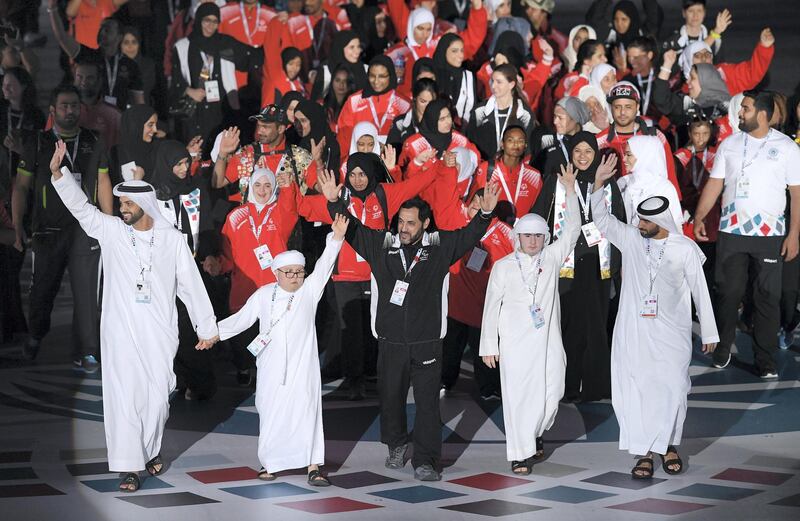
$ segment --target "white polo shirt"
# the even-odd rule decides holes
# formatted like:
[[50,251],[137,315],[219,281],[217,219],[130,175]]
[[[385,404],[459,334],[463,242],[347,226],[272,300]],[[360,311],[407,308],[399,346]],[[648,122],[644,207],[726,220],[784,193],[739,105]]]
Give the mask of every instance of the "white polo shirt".
[[773,128],[765,138],[758,139],[744,132],[739,132],[725,139],[718,148],[710,177],[724,180],[724,189],[722,195],[722,210],[719,231],[731,234],[762,237],[783,236],[786,231],[784,213],[786,205],[786,186],[800,185],[800,147],[787,136]]

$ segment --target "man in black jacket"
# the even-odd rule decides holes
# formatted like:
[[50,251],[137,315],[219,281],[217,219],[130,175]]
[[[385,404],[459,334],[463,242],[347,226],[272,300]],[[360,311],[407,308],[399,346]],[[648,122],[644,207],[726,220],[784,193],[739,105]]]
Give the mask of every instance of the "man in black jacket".
[[[351,218],[345,238],[359,255],[369,263],[372,271],[372,330],[379,343],[378,373],[381,419],[381,441],[390,447],[385,467],[395,469],[404,467],[408,438],[406,419],[406,398],[410,382],[413,386],[416,411],[413,432],[414,452],[412,460],[416,478],[425,481],[440,481],[441,423],[439,408],[439,390],[441,373],[442,341],[446,333],[448,269],[477,244],[487,229],[497,202],[499,188],[496,183],[488,187],[480,200],[481,210],[466,227],[454,231],[427,233],[431,212],[427,203],[417,197],[404,202],[398,213],[398,233],[372,230]],[[347,202],[339,197],[342,186],[337,185],[333,173],[319,172],[319,180],[332,217],[338,214],[348,215]]]

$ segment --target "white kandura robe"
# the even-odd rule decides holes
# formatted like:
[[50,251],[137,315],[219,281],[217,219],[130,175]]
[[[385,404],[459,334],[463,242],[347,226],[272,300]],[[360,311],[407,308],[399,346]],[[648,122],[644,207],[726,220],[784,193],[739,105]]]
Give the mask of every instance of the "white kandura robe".
[[[321,380],[315,324],[315,317],[318,304],[344,241],[337,241],[329,234],[325,250],[316,263],[314,270],[294,294],[291,310],[276,324],[270,335],[271,343],[256,357],[257,375],[255,403],[259,416],[258,458],[262,466],[270,473],[324,463],[324,440],[322,416]],[[221,340],[232,337],[246,330],[259,320],[259,334],[265,334],[269,329],[271,317],[278,318],[285,311],[291,294],[273,283],[258,289],[247,301],[240,311],[219,323]],[[277,288],[274,309],[271,301],[274,288]]]
[[697,245],[690,239],[680,234],[670,233],[666,240],[651,240],[651,257],[655,263],[662,245],[666,242],[663,258],[652,290],[658,297],[657,318],[644,318],[640,316],[643,298],[649,291],[649,278],[646,242],[636,227],[622,223],[608,213],[600,192],[592,195],[592,212],[598,228],[622,254],[622,279],[619,308],[613,334],[611,365],[612,387],[612,403],[620,428],[619,448],[635,455],[644,455],[651,451],[664,455],[668,445],[680,445],[687,407],[687,395],[691,387],[688,369],[692,354],[692,316],[690,299],[694,300],[700,323],[701,337],[703,344],[719,342],[714,315],[702,266],[704,259]]
[[[574,248],[581,231],[577,195],[568,196],[565,229],[561,238],[543,249],[541,267],[535,299],[545,316],[544,327],[537,329],[534,325],[530,310],[534,299],[522,279],[514,252],[495,262],[490,275],[484,307],[480,343],[480,356],[498,355],[503,399],[503,414],[507,444],[507,457],[508,461],[523,460],[537,452],[535,439],[552,426],[564,391],[566,359],[561,336],[561,309],[558,288],[559,273],[564,260]],[[532,287],[535,276],[533,272],[537,258],[517,251],[526,276]]]
[[[52,183],[65,205],[88,235],[98,240],[102,252],[103,282],[103,309],[100,326],[101,338],[103,406],[109,470],[113,472],[133,472],[145,469],[145,463],[160,453],[162,436],[169,411],[168,397],[177,384],[172,364],[178,348],[176,296],[184,303],[200,338],[209,339],[217,335],[216,320],[213,309],[192,255],[182,233],[173,228],[159,227],[144,232],[134,231],[137,252],[133,247],[129,234],[129,227],[122,219],[104,214],[89,202],[72,175],[65,175]],[[144,266],[150,259],[150,238],[155,232],[151,271],[146,278],[151,284],[151,303],[136,303],[135,284],[140,271],[136,253]]]

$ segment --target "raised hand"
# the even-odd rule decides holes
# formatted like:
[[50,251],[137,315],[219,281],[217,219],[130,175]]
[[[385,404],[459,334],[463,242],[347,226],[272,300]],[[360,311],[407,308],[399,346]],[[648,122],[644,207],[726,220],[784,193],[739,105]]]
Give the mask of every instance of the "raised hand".
[[483,197],[479,197],[481,209],[485,213],[489,213],[493,211],[497,204],[500,191],[500,186],[497,181],[493,181],[485,187]]
[[763,29],[760,35],[760,43],[765,47],[771,47],[775,42],[775,38],[770,28],[766,27],[768,28]]
[[663,67],[666,68],[671,69],[677,60],[677,52],[671,49],[663,53]]
[[326,143],[326,138],[324,137],[317,143],[312,137],[311,142],[311,153],[312,159],[316,162],[320,162],[322,159],[322,154],[324,150]]
[[595,190],[602,188],[606,181],[614,176],[617,172],[616,167],[618,160],[616,154],[612,153],[602,158],[597,168],[595,176]]
[[414,160],[418,165],[422,165],[435,156],[436,152],[434,149],[427,149],[416,156]]
[[612,54],[614,65],[618,70],[627,70],[628,66],[626,58],[626,53],[621,50],[619,46],[615,46],[612,50]]
[[202,148],[203,141],[202,136],[198,135],[192,138],[187,145],[187,150],[193,157],[199,154]]
[[236,126],[230,127],[223,132],[223,136],[220,142],[219,154],[226,157],[232,154],[238,149],[240,141],[240,130]]
[[349,221],[348,217],[342,214],[337,214],[332,224],[333,238],[338,241],[342,241],[345,236],[347,229]]
[[284,171],[276,175],[276,183],[279,188],[284,188],[288,187],[292,184],[293,180],[292,175],[288,172]]
[[329,202],[335,202],[338,200],[339,194],[343,186],[341,183],[337,185],[336,180],[335,173],[330,170],[321,169],[318,173],[318,185],[320,186],[320,190]]
[[543,38],[538,39],[539,46],[543,53],[543,57],[552,59],[554,55],[553,47]]
[[66,153],[66,145],[63,140],[59,139],[56,144],[54,152],[49,165],[52,176],[57,180],[62,177],[60,170],[60,166]]
[[721,12],[717,14],[716,20],[716,24],[714,30],[714,32],[720,35],[729,27],[732,22],[732,16],[729,10],[726,8]]
[[395,148],[391,145],[386,144],[382,152],[382,158],[387,170],[391,171],[396,165],[396,157],[397,157]]
[[567,194],[572,194],[575,190],[575,184],[577,172],[572,163],[568,163],[565,168],[563,164],[559,166],[561,172],[558,178],[560,183],[564,186]]

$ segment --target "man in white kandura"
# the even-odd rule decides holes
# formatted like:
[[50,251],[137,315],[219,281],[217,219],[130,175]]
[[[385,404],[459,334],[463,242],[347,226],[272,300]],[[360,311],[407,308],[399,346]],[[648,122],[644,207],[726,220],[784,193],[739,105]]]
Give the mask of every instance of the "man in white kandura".
[[313,486],[327,486],[331,484],[318,468],[324,463],[324,441],[322,415],[321,381],[316,332],[314,324],[317,307],[342,246],[348,221],[346,217],[337,215],[323,253],[316,263],[314,271],[306,280],[304,271],[305,257],[299,252],[291,249],[276,256],[270,266],[278,281],[259,288],[237,313],[219,323],[220,337],[225,340],[243,332],[259,320],[259,335],[247,348],[256,358],[257,375],[255,404],[259,415],[258,457],[262,467],[258,475],[261,480],[270,481],[275,479],[275,473],[288,469],[307,467],[309,484]]
[[632,471],[633,479],[648,479],[654,475],[653,453],[660,455],[664,472],[677,475],[684,468],[675,446],[680,444],[687,407],[687,395],[691,387],[688,370],[692,355],[692,299],[697,310],[703,354],[712,353],[719,340],[712,307],[702,266],[705,258],[696,243],[678,231],[667,197],[656,196],[645,199],[637,206],[638,226],[623,224],[609,214],[603,199],[602,183],[616,172],[598,171],[591,200],[594,219],[598,228],[622,254],[622,280],[619,309],[613,333],[611,366],[612,386],[612,403],[620,428],[619,448],[641,457]]
[[194,260],[183,235],[161,216],[153,187],[142,181],[127,181],[116,186],[113,192],[120,200],[122,219],[104,214],[91,204],[70,172],[58,170],[66,151],[66,145],[59,141],[50,164],[52,184],[63,202],[87,234],[98,241],[102,250],[103,272],[103,312],[101,318],[101,352],[103,363],[102,385],[105,429],[110,471],[123,473],[119,489],[124,492],[135,492],[140,485],[138,472],[146,469],[150,475],[159,475],[164,469],[160,454],[162,436],[169,411],[168,399],[176,384],[173,363],[178,346],[176,296],[184,303],[200,338],[196,349],[209,349],[218,339],[214,312]]
[[483,314],[479,353],[486,365],[493,369],[499,361],[503,404],[503,414],[507,440],[507,458],[511,463],[512,473],[530,474],[537,449],[537,439],[553,425],[564,390],[566,359],[562,343],[560,309],[558,289],[559,271],[565,259],[574,248],[581,231],[578,201],[575,191],[576,173],[570,163],[559,178],[567,193],[566,225],[560,240],[549,245],[549,228],[546,221],[538,214],[527,214],[517,221],[513,229],[516,246],[515,251],[499,260],[491,270]]

